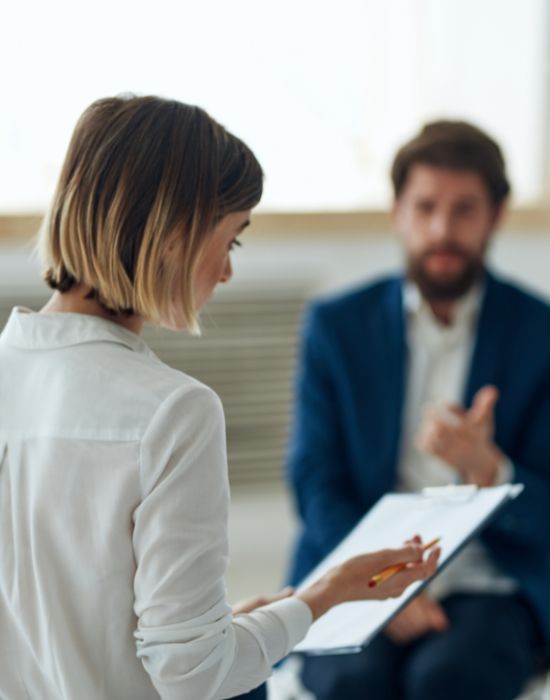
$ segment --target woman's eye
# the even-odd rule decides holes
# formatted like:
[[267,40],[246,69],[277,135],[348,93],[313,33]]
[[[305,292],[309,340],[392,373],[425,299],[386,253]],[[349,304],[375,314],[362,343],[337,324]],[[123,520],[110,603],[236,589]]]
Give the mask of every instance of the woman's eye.
[[233,239],[230,244],[229,249],[231,251],[236,247],[242,247],[242,243],[238,240],[237,239]]

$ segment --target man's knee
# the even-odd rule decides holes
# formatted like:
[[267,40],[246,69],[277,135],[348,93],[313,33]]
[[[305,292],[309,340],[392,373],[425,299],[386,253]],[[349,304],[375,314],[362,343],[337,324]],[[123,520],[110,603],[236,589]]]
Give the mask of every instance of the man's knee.
[[487,670],[476,664],[466,664],[463,659],[455,658],[441,658],[435,659],[423,658],[421,659],[412,659],[404,673],[403,682],[406,700],[463,700],[467,698],[471,700],[501,700],[501,696]]
[[365,684],[364,675],[359,667],[353,664],[347,663],[345,657],[337,658],[326,657],[326,659],[316,658],[306,660],[302,673],[302,680],[306,688],[314,693],[318,700],[338,700],[342,698],[353,700],[363,700],[365,696],[364,690]]
[[389,649],[385,649],[383,643],[375,644],[358,654],[330,657],[310,658],[305,661],[302,677],[305,686],[314,693],[319,700],[364,700],[368,698],[376,698],[380,700],[394,697],[392,689],[398,670],[394,659]]

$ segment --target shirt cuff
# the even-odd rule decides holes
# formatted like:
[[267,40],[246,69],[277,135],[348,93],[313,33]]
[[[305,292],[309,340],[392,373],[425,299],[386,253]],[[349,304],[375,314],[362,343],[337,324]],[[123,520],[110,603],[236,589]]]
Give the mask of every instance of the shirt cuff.
[[504,457],[504,458],[499,465],[497,471],[497,475],[493,484],[493,486],[498,486],[510,483],[512,483],[514,479],[514,466],[512,461],[508,457]]
[[295,597],[290,597],[285,599],[275,602],[261,608],[260,610],[275,613],[277,617],[285,629],[287,638],[287,648],[284,655],[287,655],[306,635],[313,621],[312,611],[305,602]]

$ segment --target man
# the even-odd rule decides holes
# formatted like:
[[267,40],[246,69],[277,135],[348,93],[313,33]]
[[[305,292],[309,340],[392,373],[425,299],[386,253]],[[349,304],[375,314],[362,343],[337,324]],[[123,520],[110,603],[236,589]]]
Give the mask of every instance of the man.
[[550,648],[550,306],[487,270],[485,263],[488,246],[500,221],[510,189],[500,148],[490,137],[469,123],[440,121],[428,125],[398,152],[391,170],[395,196],[393,216],[406,256],[406,275],[387,278],[312,306],[307,316],[297,386],[296,426],[290,452],[289,474],[303,526],[292,566],[292,582],[297,583],[345,536],[380,497],[392,490],[410,491],[451,482],[490,486],[514,480],[525,484],[525,492],[496,518],[432,584],[389,624],[362,654],[305,660],[303,681],[322,700],[389,699],[424,700],[455,699],[513,700],[537,670],[541,650]]

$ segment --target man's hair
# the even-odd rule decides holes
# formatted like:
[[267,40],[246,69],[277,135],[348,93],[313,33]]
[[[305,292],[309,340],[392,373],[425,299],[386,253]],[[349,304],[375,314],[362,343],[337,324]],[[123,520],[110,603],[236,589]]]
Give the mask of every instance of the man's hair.
[[[92,294],[104,308],[114,314],[137,314],[154,322],[170,317],[175,280],[181,276],[181,312],[188,328],[196,332],[198,328],[193,296],[194,279],[204,244],[214,226],[227,214],[252,209],[261,199],[263,180],[262,170],[252,151],[239,139],[232,135],[200,108],[151,96],[139,97],[129,95],[98,100],[86,109],[77,123],[66,156],[50,211],[42,227],[38,244],[46,267],[44,277],[48,284],[62,293],[81,283],[92,288]],[[176,255],[166,255],[175,240]]]
[[500,147],[490,136],[477,127],[464,121],[449,121],[441,120],[426,124],[417,136],[402,146],[395,157],[391,171],[391,175],[395,198],[399,196],[405,185],[411,167],[417,164],[423,164],[452,169],[476,172],[484,181],[494,204],[498,205],[509,195],[510,185],[506,175],[504,159]]

